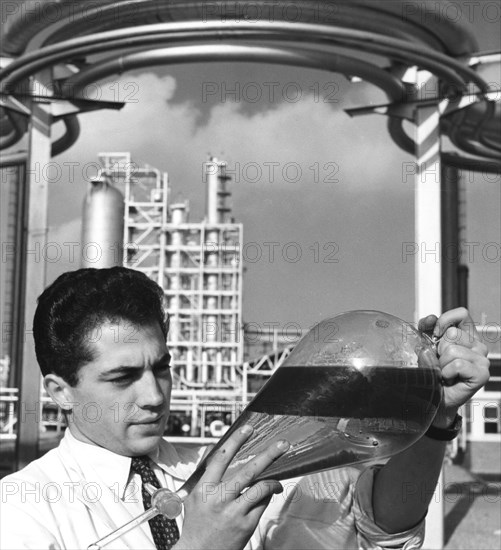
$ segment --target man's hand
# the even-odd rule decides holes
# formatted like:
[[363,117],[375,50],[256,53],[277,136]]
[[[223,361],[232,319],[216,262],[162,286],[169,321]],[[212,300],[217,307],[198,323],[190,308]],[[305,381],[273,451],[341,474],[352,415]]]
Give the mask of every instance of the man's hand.
[[[423,437],[413,445],[399,454],[394,455],[376,475],[373,488],[373,510],[376,523],[388,533],[402,532],[417,525],[425,515],[441,470],[447,442]],[[451,426],[459,407],[467,401],[485,384],[489,377],[489,362],[486,358],[487,348],[480,340],[467,310],[462,307],[445,313],[438,318],[433,314],[419,321],[419,329],[440,339],[438,346],[439,363],[441,368],[444,387],[444,398],[432,425],[438,428],[447,428]],[[411,492],[403,494],[404,488],[412,488]]]
[[227,467],[238,450],[251,434],[253,430],[251,426],[246,425],[232,435],[220,449],[211,458],[204,474],[184,502],[185,516],[181,537],[173,549],[178,550],[190,549],[235,550],[243,548],[256,528],[260,518],[274,494],[282,492],[283,488],[277,480],[261,481],[255,484],[252,483],[261,472],[288,449],[290,443],[282,441],[272,445],[264,452],[256,457],[232,475],[225,477]]
[[487,348],[480,340],[473,321],[465,308],[458,308],[446,312],[438,318],[434,315],[430,315],[420,320],[418,325],[419,329],[440,339],[437,348],[444,387],[444,399],[432,424],[438,428],[446,428],[451,425],[460,406],[467,402],[489,379],[489,362],[487,358]]

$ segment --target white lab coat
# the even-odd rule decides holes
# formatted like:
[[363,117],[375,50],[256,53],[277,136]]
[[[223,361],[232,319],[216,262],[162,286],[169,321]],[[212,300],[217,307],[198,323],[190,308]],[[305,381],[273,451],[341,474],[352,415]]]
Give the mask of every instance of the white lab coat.
[[[6,477],[1,482],[0,517],[0,550],[37,549],[83,549],[143,512],[139,475],[130,476],[130,458],[117,455],[105,449],[78,441],[67,431],[60,445],[19,472]],[[247,546],[247,550],[350,549],[402,548],[409,550],[421,547],[424,535],[424,522],[404,533],[388,535],[374,524],[371,504],[373,469],[367,469],[361,474],[356,468],[343,468],[283,482],[284,492],[274,497]],[[158,452],[153,458],[158,466],[156,472],[162,485],[176,491],[190,475],[201,457],[203,449],[175,447],[163,439]],[[111,544],[105,549],[155,549],[148,523],[144,523]],[[181,531],[183,518],[179,516],[178,525]]]

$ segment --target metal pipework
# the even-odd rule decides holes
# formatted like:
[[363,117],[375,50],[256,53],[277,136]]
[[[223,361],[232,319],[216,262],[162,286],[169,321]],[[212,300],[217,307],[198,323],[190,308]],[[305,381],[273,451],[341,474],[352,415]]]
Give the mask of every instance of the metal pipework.
[[[405,97],[403,84],[394,77],[388,77],[388,73],[378,67],[369,64],[356,59],[338,55],[334,58],[322,52],[312,50],[292,53],[285,50],[262,50],[228,45],[218,47],[212,46],[212,50],[193,47],[184,50],[180,48],[150,52],[143,52],[126,57],[110,60],[70,78],[65,86],[70,96],[74,95],[76,84],[83,86],[83,79],[91,80],[124,70],[125,63],[128,68],[168,62],[175,62],[200,61],[200,55],[211,61],[215,61],[221,58],[245,61],[252,61],[260,58],[268,61],[321,68],[327,68],[341,72],[349,72],[373,83],[382,88],[391,99],[398,101]],[[6,87],[15,83],[15,61],[4,72],[14,72],[4,83]],[[459,79],[455,84],[463,86],[463,82]],[[35,63],[39,69],[42,59]],[[63,55],[67,55],[69,51],[65,48]],[[337,65],[332,63],[333,59],[337,60]],[[448,77],[457,78],[449,73]],[[73,142],[68,139],[68,145]],[[36,53],[34,57],[40,56]]]
[[3,91],[12,91],[17,83],[44,67],[65,61],[69,62],[72,58],[93,53],[101,53],[106,50],[148,45],[148,37],[150,44],[166,41],[174,44],[178,41],[192,41],[207,44],[211,39],[226,40],[238,39],[255,40],[261,44],[263,40],[294,41],[295,45],[299,43],[332,44],[387,57],[422,67],[460,88],[470,80],[482,91],[488,91],[487,84],[476,72],[467,66],[441,53],[422,45],[369,32],[326,25],[282,22],[275,23],[261,22],[257,24],[242,23],[226,23],[207,21],[201,30],[199,22],[168,23],[109,31],[71,40],[33,52],[13,62],[0,72],[0,78],[4,80],[2,87]]
[[[63,41],[71,37],[119,27],[141,25],[150,21],[179,21],[190,19],[206,22],[218,18],[228,20],[228,15],[244,20],[253,16],[257,12],[262,20],[267,18],[273,21],[292,19],[287,9],[277,10],[275,1],[255,0],[250,4],[255,13],[246,13],[250,7],[244,2],[212,2],[208,7],[203,1],[177,0],[131,0],[121,1],[100,0],[98,8],[93,0],[60,0],[56,3],[52,0],[33,0],[23,4],[20,9],[6,21],[4,37],[1,43],[3,51],[11,55],[19,55],[24,52],[31,39],[52,24],[58,28],[46,38],[42,45]],[[296,0],[287,3],[287,8],[293,7],[297,10],[293,17],[295,23],[302,19],[308,21],[333,21],[336,25],[375,30],[385,35],[390,28],[393,36],[400,34],[446,52],[453,56],[467,55],[478,49],[475,38],[468,29],[443,16],[451,4],[443,0],[438,13],[435,0],[422,0],[414,4],[410,3],[391,2],[378,4],[371,0],[359,0],[355,2],[312,2]],[[228,6],[237,10],[229,12]],[[423,17],[432,14],[436,17]]]
[[[240,61],[262,61],[332,70],[357,76],[378,86],[394,101],[406,101],[405,85],[395,78],[394,84],[399,86],[398,95],[388,91],[389,81],[377,63],[368,63],[354,57],[340,55],[338,49],[351,50],[356,55],[365,52],[408,65],[415,65],[431,72],[445,83],[462,91],[470,81],[484,94],[489,90],[487,84],[474,70],[450,56],[470,56],[477,47],[475,39],[469,30],[443,16],[432,0],[410,3],[375,4],[372,0],[360,0],[355,3],[329,2],[314,4],[299,0],[289,2],[300,14],[296,21],[290,22],[287,13],[273,11],[273,20],[244,20],[248,2],[213,2],[209,7],[199,0],[173,0],[167,3],[162,0],[103,1],[97,8],[92,1],[73,2],[62,0],[56,4],[60,11],[56,14],[50,11],[51,2],[28,2],[34,12],[19,13],[8,22],[3,42],[5,51],[13,53],[23,52],[32,37],[52,23],[57,28],[45,38],[41,49],[22,56],[0,72],[0,78],[4,79],[2,91],[15,93],[15,88],[28,77],[44,67],[108,51],[120,50],[120,54],[81,71],[62,85],[67,98],[71,98],[75,91],[72,87],[128,69],[158,64],[229,60]],[[492,140],[482,134],[489,117],[486,113],[474,136],[453,138],[457,146],[468,152],[494,158],[497,154],[496,135]],[[226,44],[227,49],[211,50],[210,59],[200,51],[214,47],[213,41],[243,40],[260,46],[269,42],[268,53],[252,53],[257,47],[247,45],[247,53],[236,45]],[[403,130],[401,120],[389,123],[390,136],[409,153],[415,145]],[[73,143],[76,135],[74,124],[54,149],[60,152]],[[263,14],[274,5],[274,1],[257,0],[251,5]],[[13,127],[2,142],[12,144],[21,136]],[[158,44],[173,45],[169,54]],[[169,22],[154,24],[140,24],[161,19]],[[138,52],[137,48],[153,47],[157,49]],[[323,50],[312,50],[311,45],[322,46]],[[424,19],[431,11],[438,16]],[[283,49],[271,46],[278,41]],[[234,3],[236,21],[232,21]],[[330,62],[335,55],[338,63]],[[292,50],[286,45],[294,42]]]
[[282,49],[270,47],[255,47],[230,44],[203,45],[163,48],[128,54],[115,58],[110,58],[81,71],[67,80],[64,87],[71,92],[73,97],[78,97],[87,85],[117,73],[144,67],[159,65],[185,63],[230,61],[251,62],[261,62],[321,69],[357,76],[381,89],[392,100],[403,100],[406,95],[406,88],[397,77],[382,69],[364,61],[334,53],[327,53],[310,49]]

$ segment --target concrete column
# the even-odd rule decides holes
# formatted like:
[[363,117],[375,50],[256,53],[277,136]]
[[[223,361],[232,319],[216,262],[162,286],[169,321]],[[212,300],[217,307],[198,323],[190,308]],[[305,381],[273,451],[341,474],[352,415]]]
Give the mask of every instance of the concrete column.
[[[39,103],[32,101],[30,107],[32,112],[30,121],[26,185],[28,210],[24,233],[22,252],[25,258],[24,279],[21,284],[21,293],[22,299],[20,325],[24,327],[24,336],[21,340],[19,362],[16,368],[20,369],[19,378],[18,428],[16,446],[16,468],[20,469],[37,457],[39,436],[41,406],[40,401],[40,384],[41,376],[35,354],[33,337],[31,328],[38,297],[45,287],[45,247],[47,239],[47,220],[48,184],[42,176],[45,172],[44,168],[51,160],[51,126],[52,120],[50,103]],[[37,74],[32,83],[33,93],[51,96],[44,86],[51,82],[51,74],[48,69]]]
[[[441,245],[441,187],[440,134],[439,130],[440,114],[437,101],[437,105],[417,107],[415,115],[415,132],[417,168],[415,182],[415,238],[418,249],[415,267],[415,289],[416,321],[429,314],[440,315],[442,306],[441,299],[442,294]],[[428,510],[426,535],[423,547],[429,550],[442,549],[444,544],[444,506],[443,495],[444,481],[442,472]],[[418,71],[417,75],[418,99],[428,99],[439,95],[437,80],[429,73],[424,71]]]

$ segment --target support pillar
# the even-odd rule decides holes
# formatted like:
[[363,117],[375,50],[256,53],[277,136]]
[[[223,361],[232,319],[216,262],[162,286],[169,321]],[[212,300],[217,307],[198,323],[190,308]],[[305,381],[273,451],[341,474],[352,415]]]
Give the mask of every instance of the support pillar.
[[[416,321],[429,314],[440,315],[442,307],[441,298],[442,293],[441,256],[441,189],[440,136],[439,129],[440,115],[438,105],[417,106],[415,117],[415,135],[417,164],[415,186],[415,237],[419,252],[416,257],[415,274],[415,287]],[[430,504],[426,521],[426,535],[423,547],[427,550],[442,549],[444,544],[444,513],[443,490],[444,484],[442,472]],[[418,71],[417,76],[418,98],[427,100],[431,96],[438,97],[438,82],[429,72]]]
[[442,249],[441,253],[442,269],[442,306],[445,311],[459,306],[458,273],[458,266],[461,253],[458,236],[459,232],[458,221],[458,189],[459,171],[457,167],[447,165],[443,164],[441,168],[442,172],[441,184],[442,190],[442,204],[441,208],[442,222]]
[[[42,176],[51,157],[51,146],[50,133],[52,120],[50,103],[37,103],[32,100],[31,111],[26,185],[27,191],[28,210],[23,229],[24,235],[22,253],[25,259],[24,277],[21,283],[20,326],[24,327],[24,336],[21,340],[19,358],[19,379],[18,426],[16,448],[16,468],[20,469],[36,458],[38,453],[39,432],[41,419],[40,384],[41,377],[35,354],[33,335],[31,329],[38,298],[45,286],[45,247],[47,236],[47,220],[48,184]],[[46,70],[37,74],[32,83],[33,94],[51,96],[43,85],[50,83],[50,71]]]

